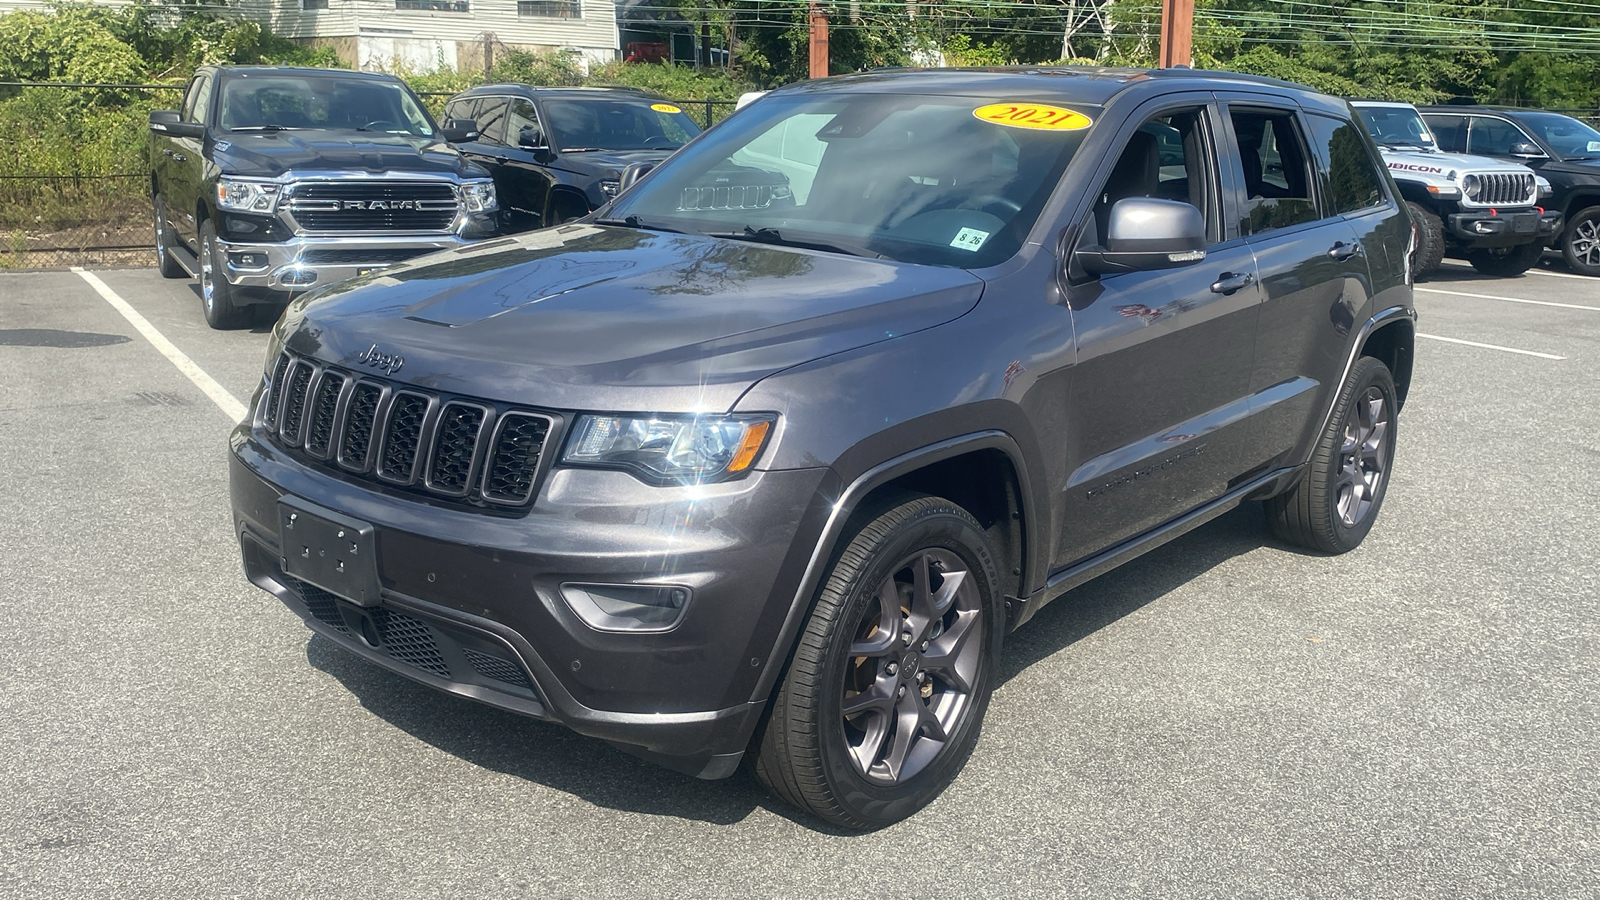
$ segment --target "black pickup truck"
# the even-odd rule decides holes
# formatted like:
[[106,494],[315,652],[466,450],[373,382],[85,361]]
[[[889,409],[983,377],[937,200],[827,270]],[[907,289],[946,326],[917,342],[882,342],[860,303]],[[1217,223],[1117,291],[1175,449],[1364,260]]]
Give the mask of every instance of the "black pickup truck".
[[441,130],[406,84],[391,76],[348,71],[275,67],[203,67],[190,81],[180,110],[150,113],[153,145],[151,183],[158,265],[166,278],[198,276],[206,319],[215,329],[248,325],[254,304],[280,305],[296,293],[494,234],[499,206],[489,173],[463,158],[447,141],[474,138],[475,124],[469,121]]

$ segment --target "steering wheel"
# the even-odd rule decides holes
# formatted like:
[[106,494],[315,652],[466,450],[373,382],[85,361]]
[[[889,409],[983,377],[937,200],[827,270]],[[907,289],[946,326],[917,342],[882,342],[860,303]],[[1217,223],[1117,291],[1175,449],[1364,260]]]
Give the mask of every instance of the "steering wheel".
[[[396,123],[389,120],[374,120],[367,123],[363,127],[364,130],[400,130],[400,126]],[[377,126],[387,126],[381,129]]]
[[976,194],[962,202],[961,207],[983,211],[987,211],[992,207],[997,207],[1005,210],[1011,215],[1015,215],[1021,212],[1021,202],[996,194]]
[[646,138],[643,143],[646,148],[666,145],[677,143],[668,137],[663,135],[657,135]]

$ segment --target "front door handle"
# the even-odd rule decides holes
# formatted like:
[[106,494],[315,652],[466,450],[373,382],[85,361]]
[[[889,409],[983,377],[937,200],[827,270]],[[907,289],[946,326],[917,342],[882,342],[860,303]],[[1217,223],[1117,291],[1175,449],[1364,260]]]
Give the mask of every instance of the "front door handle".
[[1249,286],[1254,283],[1255,277],[1253,273],[1238,273],[1224,272],[1218,280],[1209,287],[1212,292],[1225,295],[1230,295]]
[[1334,260],[1347,260],[1357,255],[1361,252],[1361,246],[1358,242],[1346,243],[1341,241],[1336,243],[1327,251],[1327,255]]
[[505,165],[510,163],[510,157],[503,155],[498,155],[493,158],[500,164]]
[[172,151],[168,151],[169,156],[176,162],[184,162],[188,159],[184,154]]

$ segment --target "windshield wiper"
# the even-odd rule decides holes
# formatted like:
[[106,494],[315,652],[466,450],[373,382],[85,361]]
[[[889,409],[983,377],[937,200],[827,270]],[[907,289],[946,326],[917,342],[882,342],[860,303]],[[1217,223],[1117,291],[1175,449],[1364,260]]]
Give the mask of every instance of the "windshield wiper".
[[622,218],[600,218],[595,220],[595,224],[626,227],[643,230],[648,230],[679,234],[686,233],[681,229],[652,224],[647,224],[635,213]]
[[883,259],[888,258],[862,245],[831,240],[826,241],[784,236],[777,229],[766,227],[758,229],[746,225],[742,232],[706,232],[708,236],[808,249],[812,249],[870,258]]

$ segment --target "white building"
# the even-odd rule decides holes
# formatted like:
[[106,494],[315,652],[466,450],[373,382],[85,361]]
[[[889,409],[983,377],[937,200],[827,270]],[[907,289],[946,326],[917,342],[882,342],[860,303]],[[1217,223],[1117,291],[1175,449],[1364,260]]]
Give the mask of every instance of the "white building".
[[[585,64],[610,61],[618,57],[618,36],[614,0],[218,0],[280,35],[309,44],[332,47],[346,64],[368,69],[404,67],[415,71],[441,68],[482,69],[507,48],[569,53]],[[0,13],[23,8],[48,8],[44,0],[0,0]]]

